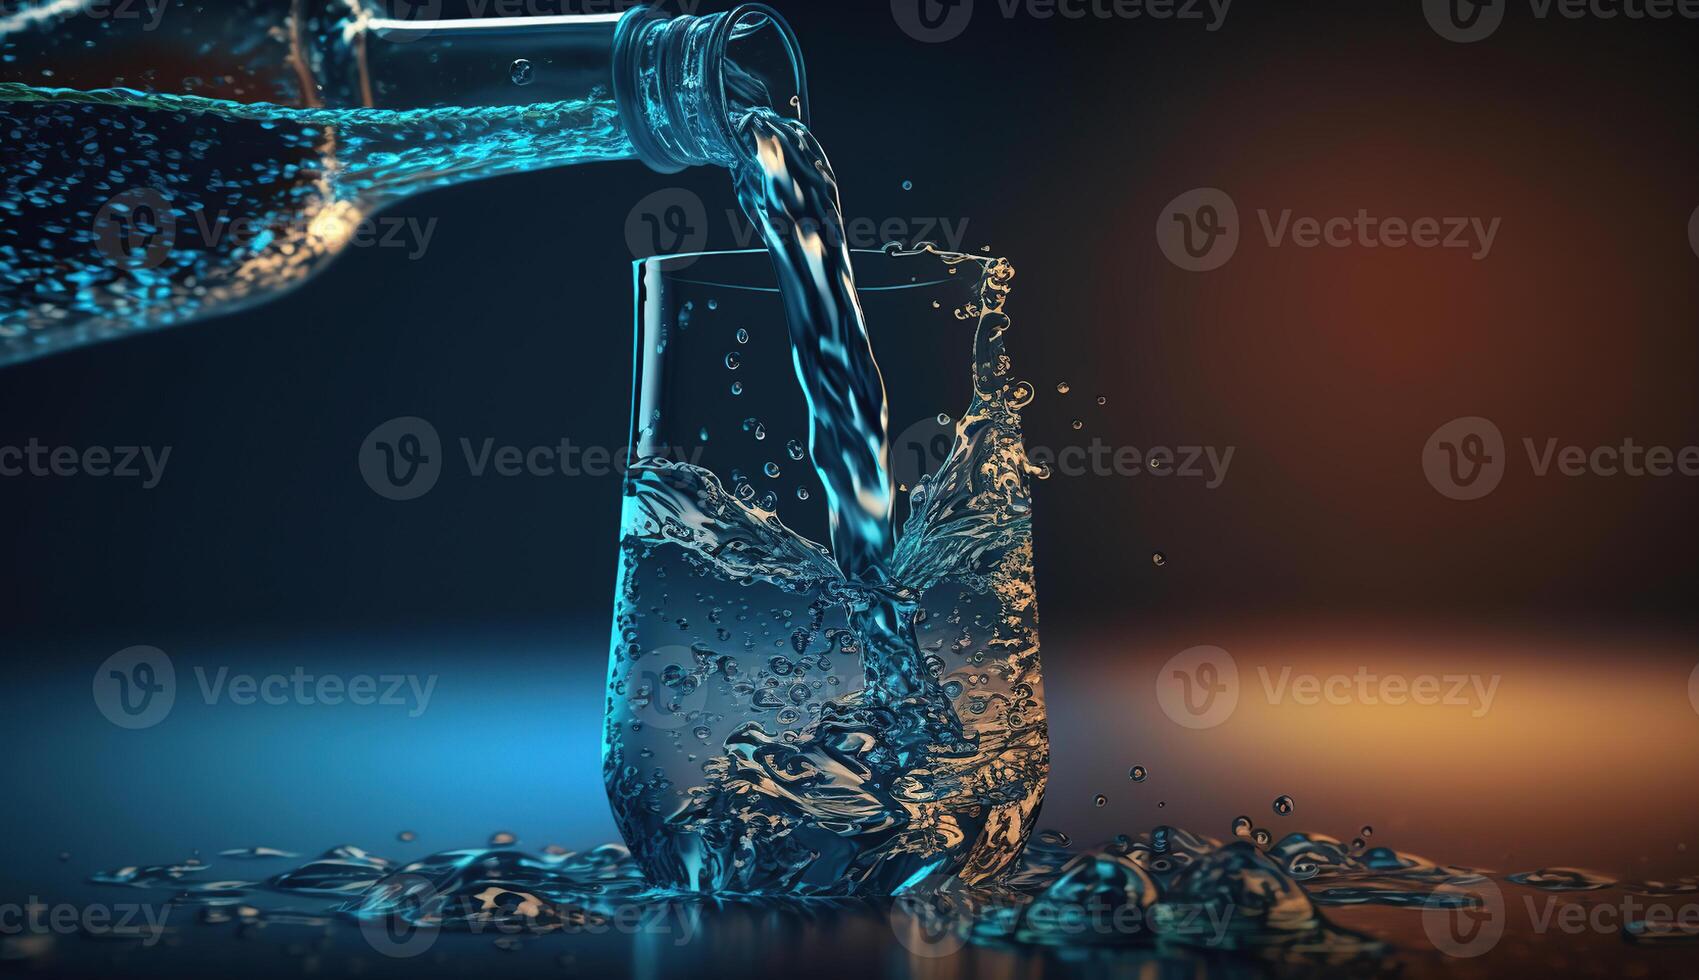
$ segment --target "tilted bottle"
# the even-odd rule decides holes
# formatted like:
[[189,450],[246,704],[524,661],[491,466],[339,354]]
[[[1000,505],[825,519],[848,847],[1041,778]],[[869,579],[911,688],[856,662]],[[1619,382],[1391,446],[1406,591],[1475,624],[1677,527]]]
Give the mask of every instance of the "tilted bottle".
[[[485,177],[592,161],[637,160],[660,172],[731,163],[733,121],[755,106],[807,120],[806,80],[795,37],[777,13],[757,3],[713,15],[669,17],[646,5],[606,15],[414,19],[386,16],[376,0],[0,0],[0,366],[134,331],[229,311],[270,298],[306,280],[362,233],[374,211],[414,192]],[[399,1],[395,13],[443,6]]]

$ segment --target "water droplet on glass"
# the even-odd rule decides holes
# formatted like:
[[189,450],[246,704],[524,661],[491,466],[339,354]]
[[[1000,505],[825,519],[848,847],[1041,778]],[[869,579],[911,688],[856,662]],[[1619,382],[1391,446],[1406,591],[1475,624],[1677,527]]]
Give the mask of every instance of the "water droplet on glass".
[[1167,556],[1161,552],[1155,552],[1152,556],[1152,563],[1157,567],[1165,567],[1168,561]]
[[493,847],[502,847],[511,846],[517,843],[517,839],[516,835],[510,832],[503,831],[492,834],[489,840],[489,845]]
[[740,355],[735,352],[731,352],[726,355],[725,360],[726,367],[731,370],[736,370],[740,368],[742,363]]
[[1148,771],[1143,765],[1135,765],[1129,771],[1129,778],[1136,782],[1143,782],[1148,776]]
[[530,84],[534,79],[534,67],[528,59],[517,59],[510,65],[510,78],[513,84],[521,86]]
[[786,446],[787,452],[791,459],[799,461],[804,459],[806,454],[805,447],[797,440],[793,439],[788,441]]
[[1294,805],[1293,799],[1288,795],[1281,795],[1273,801],[1272,808],[1275,814],[1282,816],[1290,815],[1293,811]]
[[736,341],[740,344],[748,344],[750,336],[746,328],[739,328],[736,332],[735,337]]
[[1095,806],[1100,808],[1106,806],[1108,801],[1106,796],[1102,794],[1098,794],[1094,800]]
[[1069,383],[1063,381],[1056,384],[1056,389],[1059,394],[1068,394],[1071,390]]
[[1235,837],[1244,838],[1249,837],[1253,829],[1253,822],[1250,817],[1242,815],[1235,818],[1232,824],[1232,832]]

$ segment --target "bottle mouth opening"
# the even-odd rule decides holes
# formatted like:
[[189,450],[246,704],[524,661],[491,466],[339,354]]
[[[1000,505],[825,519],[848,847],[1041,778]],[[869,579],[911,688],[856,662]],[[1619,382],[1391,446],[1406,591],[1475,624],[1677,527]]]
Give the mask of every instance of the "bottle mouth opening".
[[735,124],[752,109],[764,109],[807,123],[809,111],[805,68],[798,39],[784,18],[765,4],[749,3],[717,15],[670,18],[649,6],[634,8],[620,23],[616,40],[615,90],[637,155],[653,169],[666,174],[703,164],[729,165],[735,162]]
[[799,43],[787,21],[765,4],[743,4],[723,16],[710,43],[711,59],[717,62],[720,96],[728,125],[752,109],[765,108],[806,123],[808,119],[807,89],[804,64]]

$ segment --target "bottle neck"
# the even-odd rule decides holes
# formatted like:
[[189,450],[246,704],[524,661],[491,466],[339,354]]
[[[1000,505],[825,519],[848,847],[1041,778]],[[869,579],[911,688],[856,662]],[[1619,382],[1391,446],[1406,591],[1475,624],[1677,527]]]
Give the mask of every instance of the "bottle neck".
[[615,95],[639,159],[658,172],[669,173],[700,165],[732,166],[736,160],[735,123],[750,110],[764,108],[793,119],[808,121],[806,74],[798,42],[785,20],[764,4],[743,4],[729,12],[699,17],[667,17],[651,7],[634,8],[620,20],[613,45]]

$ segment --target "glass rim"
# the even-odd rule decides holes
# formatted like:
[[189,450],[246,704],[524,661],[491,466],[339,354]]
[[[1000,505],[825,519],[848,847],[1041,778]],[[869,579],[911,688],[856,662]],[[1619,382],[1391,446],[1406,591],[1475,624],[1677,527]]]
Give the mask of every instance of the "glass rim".
[[[633,267],[640,281],[648,273],[655,272],[679,283],[749,292],[778,293],[777,280],[770,263],[760,263],[762,273],[773,276],[771,285],[757,285],[747,281],[736,281],[736,277],[722,277],[711,274],[684,277],[677,274],[694,269],[700,262],[731,261],[748,261],[753,257],[769,258],[770,254],[766,248],[713,250],[652,256],[634,260]],[[957,277],[946,275],[936,279],[885,284],[875,277],[872,283],[857,282],[857,293],[901,291],[948,285],[960,281]],[[858,276],[867,260],[901,260],[936,254],[922,251],[894,253],[881,249],[850,249]]]

